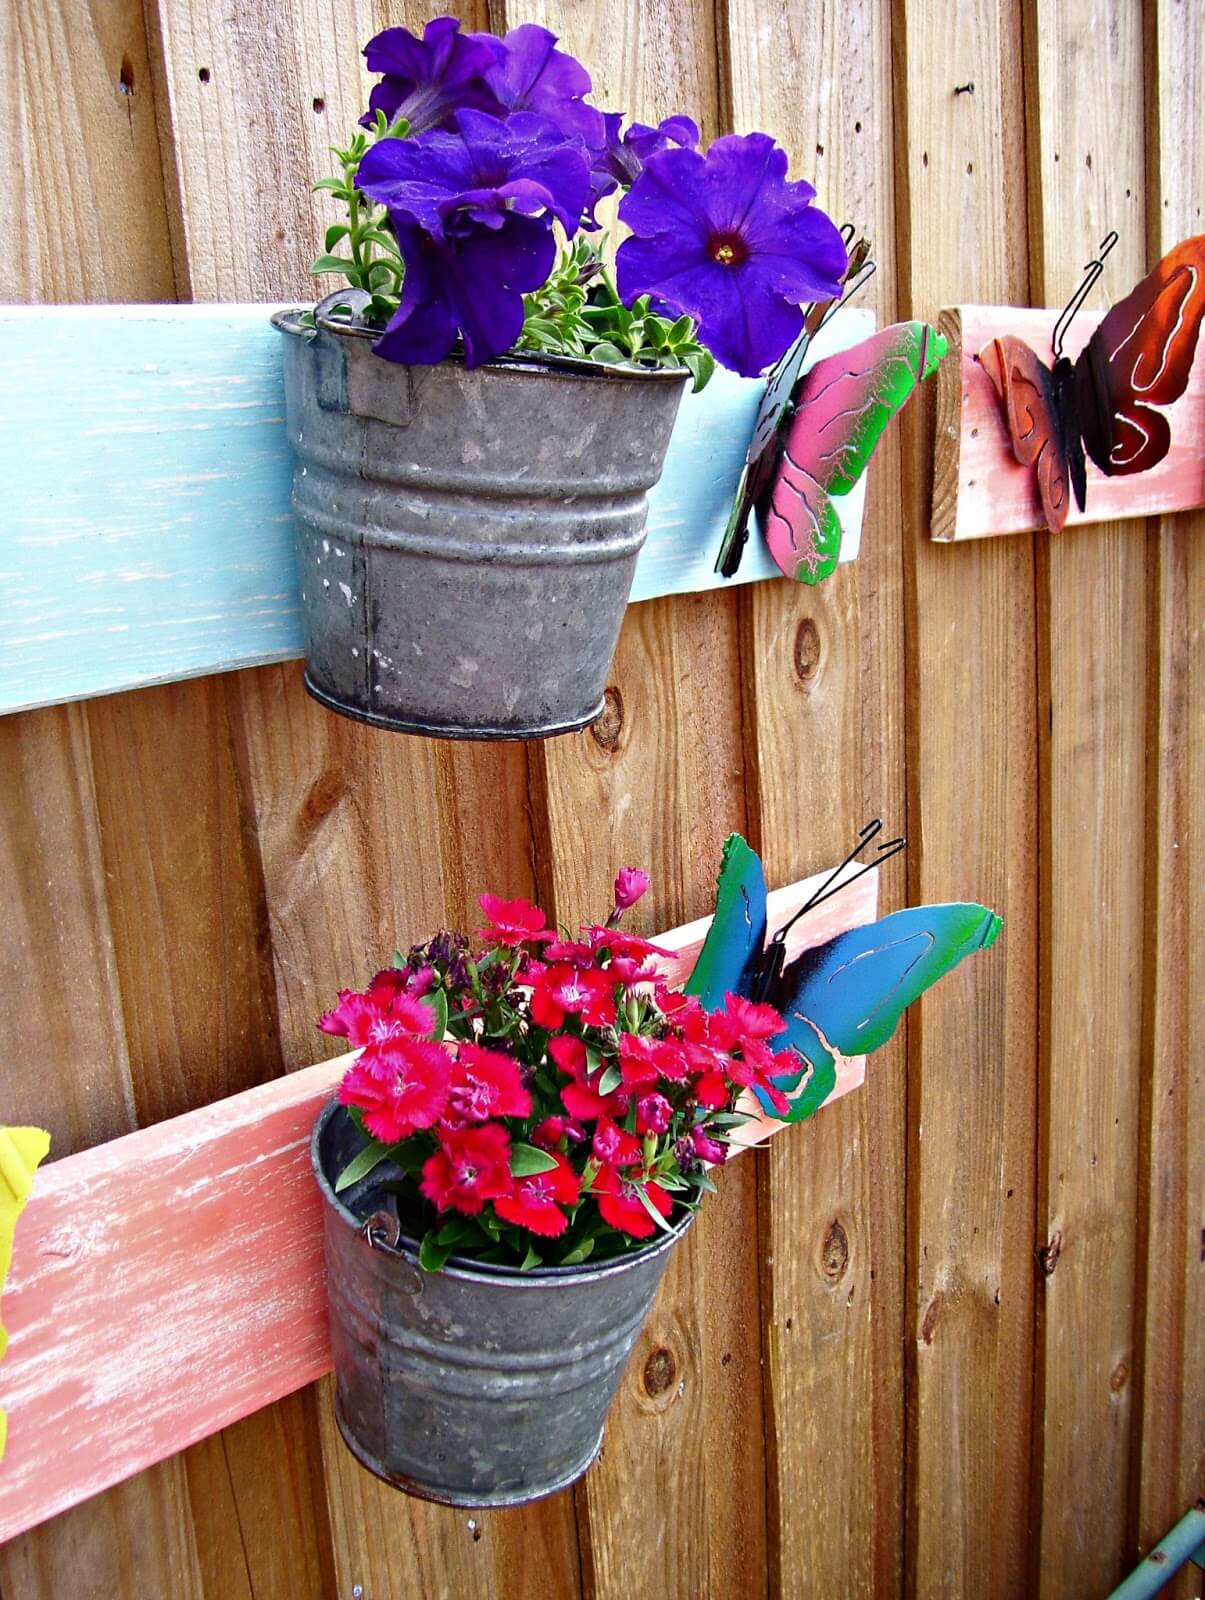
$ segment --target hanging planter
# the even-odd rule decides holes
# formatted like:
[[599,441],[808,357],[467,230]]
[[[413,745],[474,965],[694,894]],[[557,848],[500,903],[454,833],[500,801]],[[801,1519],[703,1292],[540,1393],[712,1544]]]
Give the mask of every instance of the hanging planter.
[[[807,306],[840,296],[848,259],[842,236],[805,183],[787,181],[787,157],[765,133],[723,137],[701,154],[697,125],[680,115],[649,128],[589,104],[590,77],[545,28],[523,23],[502,38],[461,32],[457,18],[437,17],[419,38],[400,27],[385,29],[365,47],[368,69],[380,75],[355,138],[336,154],[342,172],[317,184],[344,207],[312,269],[348,283],[314,310],[281,313],[289,433],[293,445],[307,687],[325,706],[379,726],[448,737],[515,738],[565,733],[597,716],[644,534],[647,492],[658,480],[686,379],[703,387],[717,361],[748,377],[762,374],[799,338]],[[611,258],[595,208],[616,191],[626,236]]]
[[601,1447],[604,1418],[677,1241],[693,1219],[691,1213],[653,1245],[609,1262],[528,1270],[482,1264],[452,1255],[437,1274],[422,1270],[417,1240],[391,1236],[359,1218],[375,1214],[385,1194],[380,1170],[350,1192],[347,1205],[333,1190],[338,1174],[366,1142],[344,1108],[332,1101],[315,1125],[311,1156],[322,1198],[338,1427],[351,1452],[377,1476],[412,1494],[458,1506],[495,1507],[521,1504],[567,1487],[588,1469]]
[[890,1036],[907,1004],[965,955],[994,941],[1001,921],[979,904],[920,907],[820,940],[787,962],[785,938],[799,918],[849,885],[834,886],[882,824],[863,829],[858,846],[766,944],[768,901],[760,860],[737,835],[726,844],[715,915],[683,992],[671,987],[660,962],[673,953],[619,928],[622,915],[649,886],[642,871],[621,870],[606,923],[582,925],[576,938],[557,933],[528,901],[480,897],[488,924],[475,939],[445,931],[378,974],[364,991],[344,990],[318,1025],[359,1051],[311,1136],[312,1167],[321,1193],[338,1426],[357,1459],[390,1483],[421,1496],[461,1506],[509,1506],[561,1490],[586,1471],[600,1447],[605,1414],[673,1249],[713,1185],[710,1170],[783,1124],[807,1119],[835,1092],[845,1056],[866,1053]]
[[288,425],[297,460],[294,483],[308,691],[329,708],[382,727],[447,737],[528,739],[579,729],[597,717],[645,531],[647,491],[658,481],[687,374],[678,368],[609,366],[549,355],[508,356],[469,370],[461,358],[403,369],[374,355],[375,332],[320,313],[309,327],[295,310],[272,319],[284,334]]

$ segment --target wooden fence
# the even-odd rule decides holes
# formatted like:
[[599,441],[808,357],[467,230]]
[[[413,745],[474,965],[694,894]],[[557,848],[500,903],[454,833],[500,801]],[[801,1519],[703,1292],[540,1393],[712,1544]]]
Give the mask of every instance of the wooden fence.
[[[444,924],[472,923],[479,890],[530,895],[568,922],[600,906],[617,864],[643,863],[655,877],[648,925],[678,923],[707,910],[723,835],[742,828],[783,883],[840,857],[864,817],[881,813],[912,836],[909,874],[885,875],[884,901],[976,897],[1006,916],[997,950],[947,979],[873,1063],[866,1089],[732,1169],[672,1268],[612,1415],[604,1458],[576,1491],[527,1510],[471,1516],[398,1497],[358,1468],[337,1441],[325,1383],[291,1397],[0,1548],[2,1600],[123,1597],[390,1600],[600,1596],[1102,1596],[1201,1491],[1205,1414],[1202,1084],[1205,784],[1205,514],[937,547],[926,536],[933,396],[923,394],[875,459],[860,559],[813,593],[783,582],[642,603],[628,613],[604,718],[591,732],[539,746],[458,747],[375,733],[327,715],[307,699],[291,663],[0,718],[0,972],[8,1043],[0,1120],[44,1122],[60,1155],[301,1066],[323,1053],[312,1020],[340,982],[368,975],[380,954]],[[1120,230],[1099,294],[1117,296],[1173,241],[1205,227],[1205,26],[1196,0],[696,0],[554,0],[527,8],[467,6],[471,26],[545,22],[593,67],[600,100],[648,117],[692,109],[708,134],[761,126],[781,138],[830,209],[875,237],[877,313],[935,316],[944,303],[1062,304],[1106,229]],[[0,16],[9,110],[0,140],[0,297],[16,301],[277,300],[314,292],[306,271],[325,212],[307,191],[364,103],[358,45],[385,23],[422,21],[422,7],[351,0],[18,0]]]

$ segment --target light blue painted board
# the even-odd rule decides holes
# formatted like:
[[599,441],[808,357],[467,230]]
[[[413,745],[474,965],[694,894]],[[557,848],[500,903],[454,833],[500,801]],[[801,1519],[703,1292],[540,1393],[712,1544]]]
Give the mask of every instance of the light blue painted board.
[[[278,335],[267,323],[272,307],[157,307],[0,308],[0,689],[0,713],[300,656],[301,638],[289,497],[292,463],[284,428]],[[636,575],[632,600],[719,586],[713,564],[756,410],[761,384],[720,372],[701,396],[686,396],[662,481],[650,498],[649,535]],[[854,342],[874,326],[868,313],[850,310],[831,323],[815,356]],[[759,539],[752,537],[737,582],[778,576]],[[843,561],[856,554],[862,494],[856,490],[844,507]]]

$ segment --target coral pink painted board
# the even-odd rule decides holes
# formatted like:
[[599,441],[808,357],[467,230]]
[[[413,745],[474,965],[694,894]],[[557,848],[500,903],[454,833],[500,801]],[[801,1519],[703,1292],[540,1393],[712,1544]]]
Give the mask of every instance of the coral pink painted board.
[[[290,1392],[330,1370],[319,1199],[308,1168],[311,1125],[348,1062],[343,1056],[43,1167],[18,1228],[3,1313],[12,1339],[0,1370],[0,1405],[9,1412],[8,1449],[0,1467],[0,1543]],[[801,921],[787,941],[792,954],[874,918],[878,875],[872,871]],[[708,918],[659,937],[677,953],[663,964],[670,982],[684,982],[707,930]],[[814,879],[770,895],[771,928],[787,920],[820,880]],[[861,1061],[843,1063],[834,1097],[859,1085],[865,1070]]]
[[[966,306],[943,310],[938,327],[950,340],[950,354],[938,370],[937,424],[931,530],[934,540],[962,540],[1044,528],[1033,471],[1016,463],[996,390],[974,355],[995,336],[1011,335],[1021,338],[1048,364],[1052,359],[1050,342],[1057,311]],[[1088,461],[1086,511],[1080,512],[1072,499],[1066,525],[1159,515],[1205,504],[1205,339],[1199,345],[1186,394],[1165,412],[1173,431],[1170,454],[1152,470],[1129,477],[1106,477]],[[1103,315],[1080,312],[1072,322],[1064,352],[1074,360]]]

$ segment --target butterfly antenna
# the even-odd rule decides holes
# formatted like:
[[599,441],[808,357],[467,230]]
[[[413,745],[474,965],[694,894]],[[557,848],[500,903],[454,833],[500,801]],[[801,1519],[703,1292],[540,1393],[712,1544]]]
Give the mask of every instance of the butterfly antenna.
[[842,861],[833,869],[800,909],[773,937],[772,944],[782,944],[788,932],[800,918],[826,900],[840,892],[906,848],[907,840],[901,836],[879,845],[874,861],[859,863],[859,870],[838,882],[846,868],[854,864],[863,850],[883,829],[882,818],[877,818],[866,824],[859,833],[858,842]]
[[1064,337],[1073,319],[1104,270],[1103,262],[1120,238],[1116,230],[1110,230],[1099,247],[1097,256],[1086,265],[1084,277],[1079,287],[1065,307],[1056,324],[1052,339],[1052,349],[1056,360],[1062,358]]
[[866,260],[855,276],[847,281],[841,298],[828,303],[815,332],[819,332],[840,309],[849,303],[852,298],[864,288],[877,271],[877,263],[872,260]]
[[814,302],[808,308],[805,320],[805,332],[812,338],[835,312],[857,292],[874,272],[874,266],[863,272],[870,249],[869,241],[860,237],[855,244],[853,224],[845,223],[839,230],[847,251],[847,268],[843,276],[841,292],[836,298]]

